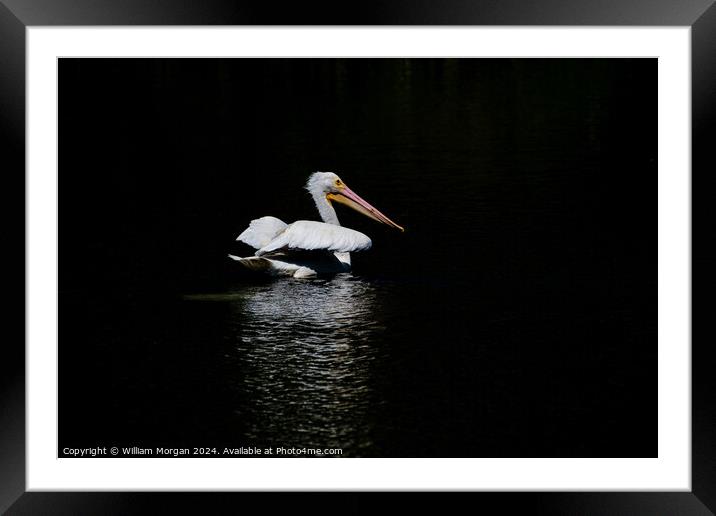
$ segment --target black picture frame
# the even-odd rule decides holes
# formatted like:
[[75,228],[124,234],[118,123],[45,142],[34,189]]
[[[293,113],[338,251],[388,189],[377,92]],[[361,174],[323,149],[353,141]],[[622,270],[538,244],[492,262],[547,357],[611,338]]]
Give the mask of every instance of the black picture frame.
[[[4,178],[17,181],[17,188],[7,187],[6,193],[19,196],[24,189],[25,151],[25,50],[26,28],[34,26],[128,25],[522,25],[691,26],[692,60],[692,183],[697,185],[692,197],[692,227],[713,235],[714,224],[709,203],[716,169],[716,159],[711,149],[716,139],[716,7],[713,0],[562,0],[478,2],[467,0],[445,0],[437,2],[402,0],[361,2],[349,5],[338,2],[254,2],[231,0],[205,0],[201,2],[142,0],[0,0],[0,143]],[[716,386],[712,372],[714,352],[704,323],[700,323],[698,338],[692,338],[692,492],[552,493],[472,493],[467,501],[475,507],[528,508],[530,514],[716,514]],[[160,493],[46,493],[25,492],[25,347],[19,338],[5,340],[2,350],[3,373],[0,377],[0,512],[11,514],[123,514],[129,512],[153,512],[158,503],[165,513],[177,509],[207,512],[207,503],[225,504],[225,512],[236,512],[236,494]],[[338,504],[343,512],[359,512],[374,502],[383,503],[383,494],[330,494],[340,500],[317,500],[310,494],[264,497],[259,501],[263,510],[293,504],[296,495],[317,510]],[[712,257],[700,244],[692,262],[699,272],[698,294],[715,284]],[[422,508],[444,507],[443,498],[419,496]],[[691,312],[704,322],[707,307],[704,302]],[[20,262],[20,251],[14,250],[12,263]],[[255,495],[244,495],[242,502],[257,500]]]

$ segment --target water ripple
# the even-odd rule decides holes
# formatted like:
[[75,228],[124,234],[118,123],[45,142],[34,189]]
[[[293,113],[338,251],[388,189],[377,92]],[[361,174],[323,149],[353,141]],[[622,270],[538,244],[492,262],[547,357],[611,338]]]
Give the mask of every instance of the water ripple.
[[372,366],[381,354],[380,339],[374,338],[385,328],[375,310],[378,299],[376,286],[348,275],[341,275],[326,281],[279,281],[244,288],[239,299],[231,301],[233,330],[227,337],[236,351],[237,389],[243,398],[237,410],[247,426],[246,437],[254,442],[269,446],[339,447],[344,449],[344,457],[371,446],[371,408],[374,404],[372,381]]

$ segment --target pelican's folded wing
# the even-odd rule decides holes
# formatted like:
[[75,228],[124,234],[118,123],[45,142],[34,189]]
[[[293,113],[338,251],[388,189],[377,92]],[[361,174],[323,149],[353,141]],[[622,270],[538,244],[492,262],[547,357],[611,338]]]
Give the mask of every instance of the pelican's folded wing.
[[238,236],[237,240],[245,243],[256,249],[260,249],[268,244],[272,241],[282,232],[287,228],[287,224],[275,217],[269,216],[265,216],[251,221],[250,226]]
[[272,241],[257,251],[255,255],[259,256],[281,250],[293,250],[316,251],[320,250],[336,252],[351,252],[367,250],[371,247],[372,243],[369,237],[357,231],[336,225],[312,221],[298,221],[291,224]]

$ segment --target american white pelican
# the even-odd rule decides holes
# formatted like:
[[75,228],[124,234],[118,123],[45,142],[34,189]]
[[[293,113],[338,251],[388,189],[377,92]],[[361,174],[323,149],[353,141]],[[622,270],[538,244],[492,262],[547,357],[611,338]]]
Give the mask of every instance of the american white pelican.
[[341,227],[332,201],[341,203],[377,221],[398,229],[402,232],[403,228],[395,223],[347,187],[334,172],[316,172],[309,177],[306,188],[312,196],[323,222],[300,220],[288,225],[278,218],[267,216],[251,221],[249,226],[236,239],[257,249],[254,256],[247,257],[229,256],[251,270],[264,272],[276,276],[292,276],[296,278],[314,277],[318,274],[329,274],[349,271],[351,267],[350,252],[368,250],[373,245],[369,237],[352,229]]

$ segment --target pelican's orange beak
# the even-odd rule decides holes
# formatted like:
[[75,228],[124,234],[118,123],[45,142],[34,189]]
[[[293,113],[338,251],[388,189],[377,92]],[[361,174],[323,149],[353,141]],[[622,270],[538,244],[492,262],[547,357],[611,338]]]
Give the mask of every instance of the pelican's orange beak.
[[405,229],[394,222],[359,196],[345,185],[343,185],[339,192],[326,194],[326,198],[330,201],[334,201],[343,204],[372,219],[398,229],[402,232]]

